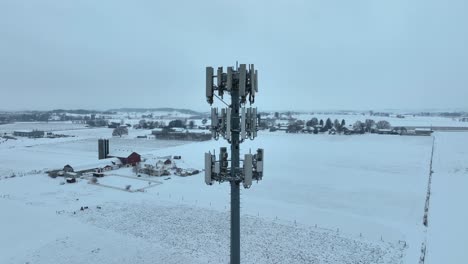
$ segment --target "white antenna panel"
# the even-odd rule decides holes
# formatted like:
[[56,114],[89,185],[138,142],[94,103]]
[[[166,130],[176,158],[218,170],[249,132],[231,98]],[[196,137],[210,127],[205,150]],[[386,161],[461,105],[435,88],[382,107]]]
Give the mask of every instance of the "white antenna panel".
[[218,127],[218,121],[219,123],[218,114],[217,108],[211,108],[211,125],[213,129]]
[[257,127],[257,108],[253,108],[252,111],[251,121],[252,123],[252,131],[256,137]]
[[256,171],[259,172],[263,172],[264,152],[264,150],[263,149],[259,149],[257,150],[256,159]]
[[257,161],[256,166],[256,171],[259,172],[263,172],[263,161]]
[[251,154],[245,154],[244,163],[244,177],[243,184],[245,188],[249,188],[252,184],[252,171],[253,159],[253,155]]

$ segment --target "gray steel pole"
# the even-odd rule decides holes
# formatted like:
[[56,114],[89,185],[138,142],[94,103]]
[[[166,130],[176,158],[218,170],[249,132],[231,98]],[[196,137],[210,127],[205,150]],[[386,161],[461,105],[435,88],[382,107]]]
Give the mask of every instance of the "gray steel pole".
[[[231,247],[230,264],[240,264],[240,194],[239,181],[231,181]],[[239,136],[240,126],[240,118],[239,114],[240,104],[239,90],[238,85],[234,85],[231,94],[231,127],[232,131],[231,136],[231,175],[234,179],[240,166],[240,152],[239,148],[240,140]]]

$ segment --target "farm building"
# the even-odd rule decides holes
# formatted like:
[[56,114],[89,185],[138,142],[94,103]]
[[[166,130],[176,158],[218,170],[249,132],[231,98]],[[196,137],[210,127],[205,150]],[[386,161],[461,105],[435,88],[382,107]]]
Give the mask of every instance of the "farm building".
[[433,133],[432,129],[428,128],[416,128],[414,131],[416,135],[423,136],[429,136]]
[[72,166],[68,164],[64,166],[63,171],[66,172],[74,172],[74,170]]
[[128,154],[129,152],[113,152],[109,154],[108,153],[108,157],[111,157],[119,159],[123,165],[130,165],[134,166],[138,163],[141,162],[141,155],[135,152],[131,152],[132,153]]
[[398,133],[391,129],[377,129],[377,134],[385,134],[389,135],[396,134]]
[[121,166],[122,162],[117,158],[107,158],[109,159],[104,159],[96,161],[89,163],[77,164],[72,165],[68,164],[63,167],[63,169],[52,170],[48,172],[50,176],[58,176],[71,175],[75,175],[87,172],[92,172],[108,170],[113,169],[117,169]]
[[44,137],[45,133],[44,131],[34,130],[18,130],[13,132],[13,135],[19,137],[39,138],[40,138]]

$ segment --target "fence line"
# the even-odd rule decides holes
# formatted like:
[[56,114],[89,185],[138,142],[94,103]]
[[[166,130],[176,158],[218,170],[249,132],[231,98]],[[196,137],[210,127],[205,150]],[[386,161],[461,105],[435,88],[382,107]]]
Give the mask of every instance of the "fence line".
[[421,246],[421,255],[419,260],[419,264],[423,264],[425,263],[426,253],[427,233],[428,223],[428,219],[430,204],[431,189],[433,170],[433,161],[434,151],[435,141],[435,137],[433,137],[431,156],[429,167],[429,173],[427,189],[425,205],[424,209],[423,224],[425,227],[426,231],[426,235],[424,241]]

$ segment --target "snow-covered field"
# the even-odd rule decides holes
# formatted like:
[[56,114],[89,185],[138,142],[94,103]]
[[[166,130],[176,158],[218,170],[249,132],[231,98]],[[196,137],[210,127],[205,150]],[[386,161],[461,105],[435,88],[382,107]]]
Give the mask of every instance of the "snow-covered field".
[[436,133],[434,158],[431,203],[430,207],[427,236],[427,245],[426,264],[451,263],[465,263],[468,258],[468,214],[466,210],[466,193],[468,186],[468,133]]
[[[242,145],[242,153],[261,147],[265,149],[265,173],[264,180],[241,192],[242,212],[242,261],[248,263],[417,263],[420,255],[420,247],[426,236],[422,222],[432,138],[372,135],[339,136],[274,133],[264,132],[254,141],[248,141]],[[12,170],[24,172],[59,167],[69,163],[97,159],[97,138],[110,137],[111,129],[82,129],[64,131],[77,137],[72,138],[50,139],[22,139],[0,144],[0,207],[4,213],[0,219],[3,234],[0,238],[0,263],[227,263],[229,258],[229,184],[205,186],[202,174],[185,178],[173,176],[168,180],[157,179],[163,183],[142,192],[130,192],[89,184],[84,179],[75,184],[59,185],[63,178],[52,179],[40,173],[5,179]],[[227,145],[222,140],[194,143],[135,139],[135,134],[144,132],[131,130],[129,137],[111,139],[110,150],[133,150],[157,156],[181,155],[186,166],[203,169],[203,153]],[[459,144],[459,162],[453,164],[461,168],[456,174],[460,178],[467,176],[461,161],[468,156],[459,142],[467,142],[462,133],[437,133],[436,138],[436,157],[451,156],[451,145]],[[138,180],[112,177],[103,180],[120,187]],[[450,172],[451,165],[445,165],[446,169],[434,172],[434,208],[437,208],[436,195],[438,173]],[[438,246],[431,249],[431,228],[429,228],[428,249],[430,254],[437,251]],[[437,210],[430,212],[430,225],[437,226],[431,220]],[[83,211],[78,210],[83,206],[89,206]],[[447,201],[441,200],[439,208]],[[128,168],[124,173],[132,174]]]
[[11,133],[17,130],[40,130],[48,132],[62,131],[65,130],[81,129],[85,128],[85,124],[77,124],[70,122],[18,122],[16,123],[0,125],[0,134],[7,133]]

